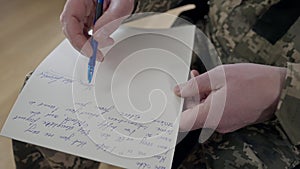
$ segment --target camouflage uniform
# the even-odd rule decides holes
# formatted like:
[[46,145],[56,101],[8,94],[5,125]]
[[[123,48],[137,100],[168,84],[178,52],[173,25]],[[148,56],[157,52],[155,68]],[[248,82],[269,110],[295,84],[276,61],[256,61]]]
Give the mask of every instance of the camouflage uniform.
[[[232,133],[224,134],[215,133],[210,139],[203,144],[196,144],[189,156],[184,160],[179,168],[183,169],[198,168],[284,168],[291,168],[300,167],[300,147],[295,145],[300,144],[300,111],[300,40],[298,34],[300,30],[300,17],[274,45],[263,37],[258,35],[252,28],[260,17],[273,5],[279,2],[279,0],[210,0],[210,10],[206,21],[200,18],[196,23],[207,35],[214,45],[221,59],[224,64],[246,62],[270,65],[284,67],[288,68],[286,82],[276,114],[277,118],[272,119],[266,122],[249,126]],[[163,0],[158,4],[163,4],[168,1],[168,6],[175,5],[178,0]],[[144,10],[137,8],[141,12],[148,12],[149,7]],[[155,7],[161,11],[163,7]]]
[[[230,63],[247,62],[271,65],[276,66],[287,67],[288,71],[286,81],[278,107],[275,118],[263,123],[252,125],[241,129],[232,133],[224,134],[215,133],[210,139],[203,144],[196,144],[191,152],[180,165],[179,169],[202,168],[269,168],[295,168],[300,162],[300,148],[294,145],[299,144],[300,116],[300,57],[299,53],[300,49],[300,39],[296,36],[300,29],[300,20],[299,18],[289,30],[273,45],[255,32],[252,27],[260,16],[266,12],[272,5],[276,4],[279,0],[212,0],[210,3],[210,11],[206,20],[201,17],[195,23],[200,26],[214,44],[223,63]],[[14,141],[14,146],[15,160],[18,168],[97,168],[99,163],[89,160],[35,146],[20,142]],[[137,0],[136,12],[162,12],[177,6],[183,1],[181,0]]]

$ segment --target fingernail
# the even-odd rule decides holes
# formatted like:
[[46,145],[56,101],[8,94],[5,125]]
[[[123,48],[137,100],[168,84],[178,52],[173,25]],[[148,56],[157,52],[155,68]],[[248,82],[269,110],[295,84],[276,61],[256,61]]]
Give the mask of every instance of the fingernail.
[[195,73],[194,75],[192,71],[191,76],[193,78],[195,78]]
[[96,58],[98,62],[103,62],[104,61],[104,57],[100,58],[98,57]]
[[96,58],[98,62],[103,62],[104,58],[102,52],[98,50],[97,53],[97,58]]
[[87,57],[91,57],[93,53],[92,46],[91,48],[90,44],[86,43],[82,48],[81,50],[81,54],[82,54]]
[[177,84],[177,86],[175,86],[174,91],[176,95],[180,96],[180,88]]

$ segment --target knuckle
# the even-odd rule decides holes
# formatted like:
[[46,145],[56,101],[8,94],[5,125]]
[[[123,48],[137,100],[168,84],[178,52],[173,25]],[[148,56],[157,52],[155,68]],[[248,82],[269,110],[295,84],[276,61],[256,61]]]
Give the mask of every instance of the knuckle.
[[66,17],[65,13],[63,12],[62,14],[61,12],[60,19],[61,24],[65,23]]

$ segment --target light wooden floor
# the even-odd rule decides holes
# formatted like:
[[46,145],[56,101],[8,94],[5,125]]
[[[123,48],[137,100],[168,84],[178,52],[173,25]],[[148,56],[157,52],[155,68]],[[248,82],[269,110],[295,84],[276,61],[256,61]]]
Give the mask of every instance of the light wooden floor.
[[[65,2],[64,0],[4,0],[0,0],[0,80],[0,92],[1,90],[0,99],[0,128],[2,128],[3,124],[10,109],[16,98],[22,84],[25,76],[29,71],[33,70],[64,37],[61,31],[59,20],[59,15]],[[9,139],[0,136],[0,169],[9,169],[14,168],[14,165],[12,155],[11,143]]]
[[[1,93],[0,96],[0,129],[1,129],[23,83],[25,75],[36,67],[64,38],[59,21],[59,16],[63,8],[65,0],[12,0],[0,0],[0,81],[1,79],[0,88]],[[0,169],[10,169],[15,168],[13,160],[11,144],[11,140],[0,136]],[[158,24],[160,28],[169,28],[173,21],[163,21],[154,17],[153,17],[146,21],[144,20],[137,22],[131,24],[135,26],[143,25],[143,27],[150,27]],[[181,8],[167,12],[176,15],[182,11],[192,8],[191,6]]]

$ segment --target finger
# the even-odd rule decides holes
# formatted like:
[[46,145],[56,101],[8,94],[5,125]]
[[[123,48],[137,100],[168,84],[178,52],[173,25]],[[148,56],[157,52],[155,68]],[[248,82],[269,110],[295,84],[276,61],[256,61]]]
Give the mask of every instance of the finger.
[[93,1],[79,0],[68,0],[66,3],[66,4],[60,17],[61,21],[63,22],[65,22],[63,21],[71,16],[76,16],[77,19],[81,20],[85,19],[83,18],[90,15],[90,14],[94,9],[95,3],[94,5]]
[[95,37],[96,35],[98,39],[105,39],[111,35],[131,13],[133,9],[134,5],[134,1],[126,0],[122,0],[124,1],[110,1],[108,2],[109,4],[107,9],[103,14],[97,21],[95,24],[94,28],[94,32],[96,32]]
[[98,43],[98,48],[99,50],[106,47],[113,45],[115,41],[111,37],[107,37],[104,39],[105,38],[100,39],[96,38],[95,39]]
[[84,21],[87,16],[91,11],[93,4],[83,0],[68,0],[66,4],[63,12],[62,13],[61,17],[60,17],[64,33],[71,43],[78,51],[82,51],[82,49],[86,42],[88,38],[87,33],[84,32],[86,25],[84,25]]
[[103,7],[103,9],[105,12],[108,8],[110,3],[110,0],[104,0]]
[[[82,49],[81,52],[83,55],[90,58],[93,54],[93,50],[90,44],[91,43],[86,43]],[[104,57],[101,51],[99,50],[97,50],[96,56],[96,60],[99,62],[103,62],[104,58]]]
[[[100,19],[98,19],[94,27],[94,31],[96,31],[103,27],[104,26],[112,22],[112,21],[119,20],[120,25],[123,20],[132,12],[133,8],[133,1],[124,0],[122,1],[110,1],[108,2],[109,4],[107,9],[103,14]],[[114,30],[111,31],[114,32]]]
[[187,97],[189,98],[185,98],[184,101],[183,110],[191,109],[192,108],[196,106],[200,103],[200,99],[196,97]]
[[203,127],[205,123],[210,106],[211,101],[211,97],[208,97],[205,102],[198,105],[190,109],[186,110],[181,114],[180,127],[180,131],[184,132],[187,131],[198,129]]
[[[184,110],[190,109],[192,108],[199,104],[201,100],[201,97],[197,96],[199,97],[196,96],[194,97],[188,97],[184,99],[183,111]],[[193,78],[199,75],[198,71],[196,70],[192,70],[190,73],[191,78]]]
[[[174,89],[175,94],[181,97],[190,97],[201,94],[211,91],[209,76],[207,72],[191,79],[187,82],[176,86]],[[197,75],[198,72],[195,72],[194,70],[193,74]]]
[[93,50],[91,44],[91,39],[90,39],[86,41],[81,49],[79,50],[81,54],[82,54],[87,57],[91,57],[93,54]]
[[101,41],[101,45],[98,41],[98,45],[97,56],[96,54],[97,58],[98,63],[99,62],[103,62],[104,60],[104,56],[102,52],[101,53],[101,49],[112,45],[114,44],[114,40],[113,39],[109,37],[110,38],[108,38],[105,40]]
[[[105,40],[101,41],[101,44],[96,40],[98,43],[98,47],[96,48],[98,48],[96,56],[97,56],[97,61],[102,62],[104,58],[104,56],[102,52],[101,53],[101,49],[114,44],[114,40],[111,38],[109,37]],[[91,57],[93,53],[93,51],[92,47],[90,43],[91,43],[91,39],[89,39],[84,45],[81,50],[81,53],[86,56],[89,57]]]
[[196,70],[192,70],[190,73],[192,78],[193,78],[197,76],[199,76],[199,72]]
[[[93,49],[91,45],[91,37],[85,44],[82,49],[81,52],[84,55],[88,57],[94,56],[93,55]],[[104,59],[103,52],[102,54],[101,50],[97,49],[96,51],[97,51],[96,55],[96,59],[98,62],[102,62]]]
[[64,26],[63,27],[63,31],[65,35],[69,40],[76,50],[81,51],[82,47],[84,46],[87,41],[87,37],[83,34],[83,29],[82,31],[83,25],[83,24],[78,21],[79,20],[74,17],[70,17],[72,18],[68,18]]
[[[92,36],[100,42],[105,39],[108,39],[113,32],[119,27],[124,19],[116,18],[117,19],[112,18],[109,11],[108,12],[104,12],[106,13],[96,22],[101,22],[100,24],[96,23],[94,30],[94,35]],[[108,24],[106,24],[100,27],[98,26],[104,24],[104,22]]]
[[98,62],[103,62],[104,61],[104,57],[102,52],[99,50],[97,50],[96,59]]
[[[108,46],[113,45],[114,41],[113,39],[109,37],[109,38],[103,41],[102,41],[101,45],[98,41],[98,45],[97,49],[98,48],[96,56],[97,61],[99,62],[103,62],[104,60],[104,56],[102,52],[101,53],[101,49]],[[87,43],[86,43],[83,48],[81,54],[82,52],[85,56],[89,57],[92,56],[93,52],[93,50],[90,43]],[[90,42],[90,40],[88,41]],[[85,55],[86,54],[88,55]]]

